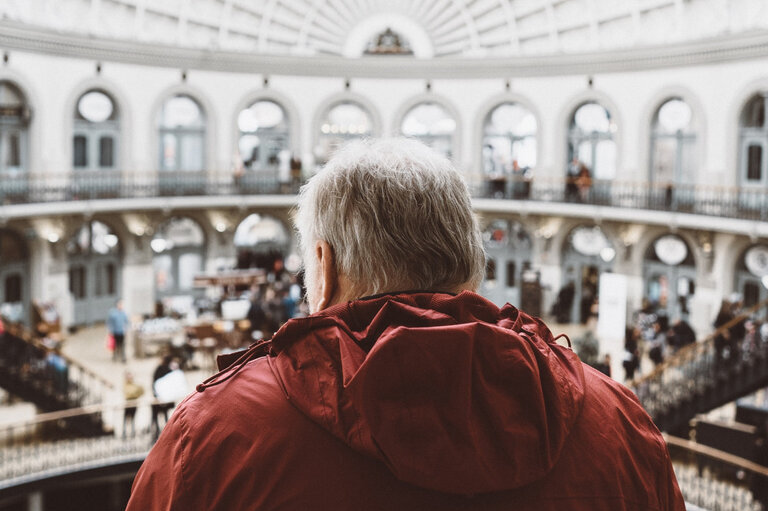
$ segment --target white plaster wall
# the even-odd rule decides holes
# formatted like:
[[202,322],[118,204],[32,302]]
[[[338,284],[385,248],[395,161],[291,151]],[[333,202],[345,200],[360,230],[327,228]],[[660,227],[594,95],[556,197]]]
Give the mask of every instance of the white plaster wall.
[[[768,60],[763,60],[688,67],[593,75],[593,89],[617,106],[620,179],[647,179],[648,157],[647,145],[649,110],[658,107],[651,101],[663,88],[678,87],[688,90],[705,109],[700,183],[735,184],[737,126],[733,109],[742,104],[751,85],[768,80]],[[510,79],[510,91],[528,99],[539,113],[539,136],[540,154],[538,175],[562,175],[565,157],[567,122],[574,98],[589,97],[588,77],[581,75],[549,77],[505,77],[492,79],[432,80],[432,91],[444,97],[458,108],[460,133],[459,166],[466,170],[477,168],[479,161],[476,130],[487,111],[479,111],[487,99],[505,92],[505,80]],[[65,140],[66,126],[73,121],[65,102],[73,89],[87,78],[96,76],[96,61],[13,52],[7,68],[26,79],[36,90],[35,121],[41,125],[30,145],[39,155],[39,166],[33,171],[60,172],[72,168],[68,160],[70,140]],[[131,135],[126,166],[131,170],[154,170],[157,166],[155,111],[165,90],[182,84],[181,70],[107,62],[102,62],[101,76],[116,85],[128,104],[123,106],[122,114],[130,116]],[[263,75],[187,70],[186,86],[204,95],[203,103],[210,106],[208,132],[214,152],[207,158],[212,171],[230,168],[236,141],[236,107],[243,97],[264,86]],[[344,90],[344,78],[281,76],[269,76],[269,87],[290,99],[300,116],[302,154],[312,153],[315,136],[314,115],[327,98]],[[412,96],[425,92],[426,81],[422,79],[361,79],[351,78],[350,90],[367,98],[376,108],[381,118],[383,135],[392,135],[393,117],[402,103]]]
[[74,316],[74,302],[71,294],[69,291],[69,275],[67,271],[48,274],[45,277],[45,286],[43,294],[41,296],[43,302],[52,302],[59,313],[62,327],[65,328],[72,324]]
[[152,264],[124,264],[122,270],[122,283],[124,307],[129,316],[147,314],[151,314],[154,310],[154,273]]

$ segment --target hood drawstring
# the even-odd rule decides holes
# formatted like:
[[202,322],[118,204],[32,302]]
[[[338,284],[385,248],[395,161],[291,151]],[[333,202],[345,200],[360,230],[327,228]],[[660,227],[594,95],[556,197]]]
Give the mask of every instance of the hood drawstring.
[[568,344],[568,348],[572,350],[572,344],[570,339],[568,335],[564,333],[561,333],[555,337],[552,341],[552,342],[556,342],[560,337],[565,338]]
[[[225,369],[211,376],[195,387],[197,392],[202,392],[206,389],[220,384],[228,380],[234,376],[252,359],[267,355],[274,356],[270,340],[264,340],[254,344],[241,355],[235,362]],[[214,380],[228,370],[230,372],[225,377],[218,380]]]

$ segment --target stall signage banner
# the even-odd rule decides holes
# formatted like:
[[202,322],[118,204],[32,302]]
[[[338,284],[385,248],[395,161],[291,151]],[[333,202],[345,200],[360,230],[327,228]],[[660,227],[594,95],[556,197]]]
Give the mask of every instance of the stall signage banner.
[[604,273],[600,275],[599,290],[597,336],[602,339],[611,340],[623,339],[625,335],[627,302],[627,276],[613,273]]

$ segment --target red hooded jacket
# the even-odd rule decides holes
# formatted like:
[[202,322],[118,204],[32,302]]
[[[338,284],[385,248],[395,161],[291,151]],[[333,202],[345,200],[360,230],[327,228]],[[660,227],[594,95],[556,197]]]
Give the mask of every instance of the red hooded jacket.
[[202,385],[179,406],[135,478],[128,510],[385,510],[488,510],[685,510],[662,436],[629,390],[580,362],[571,350],[557,344],[545,324],[508,305],[500,309],[472,292],[458,294],[408,293],[380,296],[337,305],[309,317],[289,321],[269,341],[254,346],[229,368]]

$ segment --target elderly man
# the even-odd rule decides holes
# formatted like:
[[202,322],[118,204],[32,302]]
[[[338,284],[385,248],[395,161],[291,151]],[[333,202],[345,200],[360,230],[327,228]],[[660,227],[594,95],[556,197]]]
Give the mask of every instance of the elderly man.
[[581,363],[571,350],[560,345],[542,322],[509,305],[500,309],[474,293],[483,277],[484,251],[466,185],[448,161],[415,141],[397,139],[354,143],[343,148],[301,191],[296,219],[305,263],[310,317],[290,320],[272,338],[222,362],[229,367],[205,382],[180,405],[135,479],[128,510],[367,510],[482,509],[548,510],[684,510],[663,438],[629,390]]

